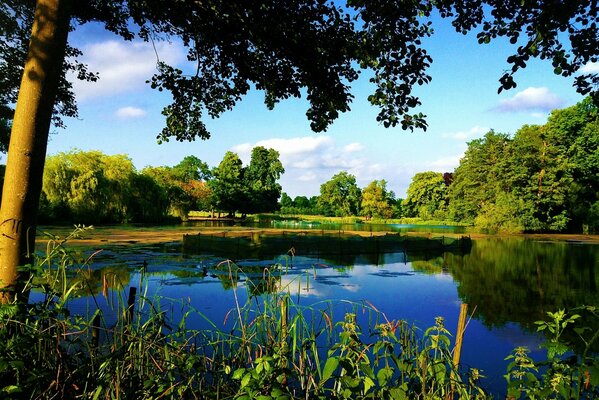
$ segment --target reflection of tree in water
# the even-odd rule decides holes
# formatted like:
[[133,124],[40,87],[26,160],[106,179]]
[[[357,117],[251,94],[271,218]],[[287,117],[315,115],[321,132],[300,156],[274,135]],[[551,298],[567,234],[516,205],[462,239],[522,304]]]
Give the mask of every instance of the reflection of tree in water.
[[458,293],[462,301],[477,306],[477,314],[487,326],[501,326],[510,321],[517,322],[524,326],[531,328],[536,320],[545,319],[547,311],[553,311],[563,308],[570,308],[585,304],[599,304],[598,284],[594,269],[598,261],[599,246],[587,245],[575,245],[564,242],[542,242],[517,238],[495,238],[484,240],[477,240],[470,254],[463,257],[448,254],[446,258],[452,274],[458,285]]
[[276,293],[280,290],[281,286],[281,275],[268,275],[263,277],[257,277],[255,276],[251,278],[248,276],[246,281],[249,290],[250,296],[259,296],[265,294],[272,294]]
[[[96,270],[85,268],[79,269],[66,277],[66,288],[74,288],[69,295],[72,297],[79,297],[93,295],[112,290],[120,290],[129,284],[131,276],[128,268],[116,265]],[[47,275],[40,279],[39,284],[47,285],[51,287],[53,291],[59,290],[63,285],[62,277],[57,277],[54,271],[50,271]]]
[[428,260],[415,260],[410,262],[410,264],[415,271],[423,272],[429,274],[437,274],[447,272],[447,266],[446,261],[444,257],[438,257]]
[[281,274],[284,273],[282,264],[274,264],[267,266],[261,264],[257,265],[247,265],[239,266],[231,262],[226,262],[218,265],[211,272],[211,276],[219,280],[224,290],[236,289],[240,281],[245,281],[249,292],[250,296],[257,296],[268,293],[274,293],[279,290],[281,281]]

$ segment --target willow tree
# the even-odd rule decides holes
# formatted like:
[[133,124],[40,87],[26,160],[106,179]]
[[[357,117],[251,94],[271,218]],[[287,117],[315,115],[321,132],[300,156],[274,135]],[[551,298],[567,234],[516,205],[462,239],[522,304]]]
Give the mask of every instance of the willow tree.
[[[412,92],[413,86],[431,81],[426,71],[432,60],[421,45],[421,39],[431,34],[430,14],[436,6],[444,17],[451,18],[457,31],[478,30],[479,42],[486,43],[499,36],[504,36],[519,47],[507,61],[513,69],[500,78],[501,87],[507,89],[516,86],[512,75],[534,57],[551,60],[556,74],[571,76],[588,61],[597,61],[597,1],[573,0],[569,1],[421,0],[398,1],[348,0],[346,5],[320,0],[251,0],[240,2],[221,0],[194,1],[122,0],[71,1],[65,0],[38,0],[28,52],[12,127],[0,219],[2,227],[0,243],[0,287],[12,287],[17,279],[17,266],[27,264],[34,243],[36,212],[40,191],[47,137],[58,88],[66,66],[64,57],[70,23],[102,22],[107,29],[128,40],[138,36],[145,40],[177,36],[188,50],[188,60],[195,66],[182,70],[160,62],[156,75],[150,79],[152,88],[171,91],[173,102],[163,110],[167,125],[158,135],[158,141],[204,139],[210,136],[203,122],[204,116],[217,117],[234,106],[252,86],[264,91],[266,107],[272,108],[282,99],[305,95],[310,105],[306,113],[313,131],[323,131],[343,112],[348,111],[352,98],[349,87],[363,69],[370,69],[374,91],[368,101],[381,108],[376,120],[386,126],[400,126],[405,129],[426,128],[425,116],[413,110],[421,104]],[[6,0],[0,6],[0,25],[19,17],[13,10],[24,5],[33,7],[33,0]],[[597,94],[598,74],[576,76],[576,84],[580,92]],[[11,47],[0,45],[0,58]],[[0,84],[0,106],[5,106],[3,92]]]

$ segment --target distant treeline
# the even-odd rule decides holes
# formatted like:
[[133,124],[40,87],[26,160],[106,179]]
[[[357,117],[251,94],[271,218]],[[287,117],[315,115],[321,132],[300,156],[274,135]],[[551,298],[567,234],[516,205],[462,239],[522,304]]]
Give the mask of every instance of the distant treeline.
[[599,231],[599,116],[597,106],[588,98],[574,106],[552,112],[546,125],[525,125],[511,137],[506,134],[490,131],[482,138],[469,142],[466,153],[453,173],[445,174],[427,172],[415,175],[403,203],[406,214],[425,218],[432,216],[439,218],[445,217],[455,221],[472,223],[478,227],[495,231],[516,232],[530,231],[577,232]]
[[216,213],[256,213],[277,211],[281,189],[278,181],[284,170],[279,160],[279,152],[257,146],[252,152],[251,160],[248,166],[243,166],[238,154],[227,152],[219,166],[212,168],[195,156],[187,156],[176,166],[147,167],[140,171],[136,170],[130,158],[125,155],[106,155],[99,151],[72,151],[47,157],[43,180],[43,188],[40,204],[40,223],[68,223],[161,222],[171,219],[185,219],[191,210],[207,210]]
[[553,112],[545,125],[525,125],[512,136],[490,130],[484,137],[468,142],[468,148],[455,171],[443,173],[430,171],[418,173],[413,177],[405,200],[395,199],[393,192],[388,192],[384,181],[375,181],[362,190],[358,188],[352,175],[342,172],[321,186],[321,195],[310,199],[300,196],[292,200],[283,193],[280,212],[345,216],[354,215],[385,218],[394,217],[417,217],[423,220],[443,220],[470,224],[493,231],[518,232],[532,231],[565,232],[599,232],[599,116],[597,106],[588,98],[574,106]]
[[173,167],[148,167],[138,172],[127,155],[106,155],[98,151],[72,151],[47,157],[40,208],[41,222],[73,222],[84,223],[119,222],[159,222],[169,218],[185,219],[190,211],[207,211],[215,214],[256,213],[306,214],[330,216],[361,216],[367,219],[414,218],[459,222],[494,231],[519,232],[529,231],[578,232],[599,232],[599,116],[597,108],[589,97],[574,106],[553,112],[545,125],[525,125],[512,135],[490,131],[482,138],[471,141],[458,167],[452,172],[423,172],[415,174],[408,189],[406,199],[397,198],[384,180],[375,180],[362,189],[357,186],[355,176],[343,171],[321,185],[320,194],[312,197],[298,196],[293,199],[281,191],[278,181],[284,170],[277,151],[260,147],[253,148],[250,164],[243,167],[239,155],[228,151],[219,165],[213,169],[195,156],[189,156]]

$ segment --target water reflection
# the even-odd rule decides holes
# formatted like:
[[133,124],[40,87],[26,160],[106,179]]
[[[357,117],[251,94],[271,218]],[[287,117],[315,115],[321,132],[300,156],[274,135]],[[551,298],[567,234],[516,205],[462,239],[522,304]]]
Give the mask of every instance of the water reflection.
[[183,224],[187,226],[208,227],[212,228],[237,226],[257,228],[277,228],[281,229],[316,230],[379,232],[413,232],[448,233],[466,233],[468,228],[461,226],[435,225],[399,224],[379,224],[355,222],[353,223],[342,223],[311,221],[306,221],[298,219],[287,219],[283,220],[275,219],[263,219],[258,222],[249,222],[237,220],[216,220],[188,221]]
[[[534,321],[545,318],[545,312],[587,304],[599,304],[597,274],[599,245],[495,237],[475,240],[468,249],[426,246],[413,249],[399,248],[392,252],[380,252],[344,254],[318,254],[294,255],[282,251],[279,256],[258,257],[259,253],[249,253],[256,257],[238,258],[233,262],[226,261],[226,250],[221,253],[212,252],[188,253],[181,244],[112,247],[99,254],[94,261],[91,286],[96,293],[100,292],[102,277],[108,273],[117,274],[123,285],[139,283],[143,275],[150,295],[154,293],[174,301],[181,299],[219,326],[225,326],[225,317],[236,304],[231,292],[235,288],[240,303],[267,293],[288,292],[299,306],[315,306],[331,301],[336,305],[327,304],[339,319],[348,308],[367,302],[374,305],[390,319],[403,319],[425,328],[432,324],[436,316],[445,316],[448,328],[455,330],[460,302],[466,302],[477,309],[466,333],[462,358],[464,363],[483,369],[491,389],[499,393],[504,387],[505,357],[514,347],[524,345],[536,350],[542,339],[535,332]],[[361,323],[368,324],[370,316],[357,312]],[[172,307],[175,317],[180,308]],[[148,267],[141,271],[144,260]]]
[[599,246],[595,245],[561,242],[525,240],[517,238],[494,238],[475,241],[470,254],[464,256],[446,255],[444,260],[456,282],[459,296],[465,302],[478,305],[479,316],[487,326],[494,327],[502,326],[510,322],[516,322],[525,327],[531,327],[534,321],[544,318],[547,312],[563,308],[570,308],[585,304],[599,304],[598,282],[596,272],[599,250]]

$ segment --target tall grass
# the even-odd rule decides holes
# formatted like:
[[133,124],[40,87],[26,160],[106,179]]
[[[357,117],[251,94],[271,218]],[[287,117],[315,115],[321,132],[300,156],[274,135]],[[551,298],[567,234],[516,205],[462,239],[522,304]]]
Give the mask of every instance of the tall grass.
[[[488,397],[479,384],[480,372],[474,369],[463,371],[454,367],[452,360],[452,337],[440,317],[432,327],[422,332],[404,321],[389,320],[371,304],[352,304],[353,309],[340,320],[334,319],[331,306],[305,308],[294,303],[288,287],[280,287],[280,281],[263,272],[266,288],[259,289],[260,296],[251,296],[252,288],[241,288],[232,284],[236,305],[225,317],[227,330],[206,319],[207,329],[193,329],[187,325],[190,318],[203,315],[181,300],[182,318],[174,322],[170,308],[158,297],[149,296],[142,272],[134,304],[129,302],[122,288],[116,288],[116,302],[110,302],[117,318],[107,318],[100,310],[87,315],[72,315],[68,305],[78,296],[113,296],[106,287],[102,294],[95,295],[80,277],[88,271],[91,260],[65,248],[65,241],[51,237],[46,253],[31,270],[34,277],[27,285],[41,300],[28,305],[9,304],[0,306],[0,398],[89,399],[277,399],[321,398],[344,399],[464,399]],[[514,395],[524,393],[525,381],[514,378],[521,371],[530,373],[531,363],[524,363],[521,353],[512,366],[511,391]],[[363,327],[356,322],[356,312],[371,312],[371,325]],[[220,268],[226,268],[232,281],[243,271],[228,260]],[[239,302],[238,290],[249,290],[248,302]],[[591,393],[578,379],[578,393]],[[272,271],[285,270],[285,257]],[[74,234],[84,232],[79,227]]]

